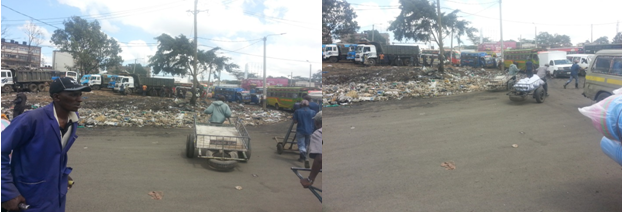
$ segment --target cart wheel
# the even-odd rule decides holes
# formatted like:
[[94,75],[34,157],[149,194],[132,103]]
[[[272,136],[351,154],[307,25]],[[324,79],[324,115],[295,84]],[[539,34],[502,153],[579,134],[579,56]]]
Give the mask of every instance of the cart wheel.
[[233,160],[225,160],[213,159],[209,159],[208,162],[209,166],[214,169],[218,171],[229,171],[233,170],[237,163],[237,161]]
[[186,156],[189,158],[194,158],[195,156],[194,138],[194,136],[193,134],[189,134],[187,137],[187,143]]
[[540,103],[544,102],[545,97],[545,93],[543,87],[540,87],[535,90],[534,96],[537,102]]
[[282,142],[278,142],[277,145],[277,152],[278,154],[282,154],[284,150],[284,144]]

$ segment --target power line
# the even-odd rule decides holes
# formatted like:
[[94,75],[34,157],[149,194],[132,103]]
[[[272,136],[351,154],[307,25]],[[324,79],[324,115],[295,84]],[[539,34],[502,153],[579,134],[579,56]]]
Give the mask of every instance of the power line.
[[250,42],[260,40],[264,39],[262,38],[260,38],[248,40],[235,41],[227,40],[207,39],[209,38],[197,37],[200,39],[213,41],[220,42]]
[[38,21],[42,23],[58,29],[61,29],[57,27],[47,23],[39,20],[35,18],[25,14],[13,9],[13,8],[7,6],[3,4],[0,6],[5,7],[17,13]]
[[236,50],[234,50],[234,52],[237,51],[241,50],[248,47],[253,45],[262,41],[263,40],[258,40],[260,41],[257,41],[253,43],[252,43],[249,45]]
[[[309,63],[305,60],[298,60],[288,59],[280,58],[270,57],[266,56],[266,58],[269,58],[278,60],[291,61],[296,62],[300,62]],[[246,55],[258,57],[265,57],[262,55],[257,55],[245,53],[228,50],[223,49],[219,49],[223,51],[236,53]],[[198,45],[200,46],[212,48],[216,48],[214,47],[213,47],[205,45]],[[316,63],[317,65],[317,62],[313,62],[311,63]]]

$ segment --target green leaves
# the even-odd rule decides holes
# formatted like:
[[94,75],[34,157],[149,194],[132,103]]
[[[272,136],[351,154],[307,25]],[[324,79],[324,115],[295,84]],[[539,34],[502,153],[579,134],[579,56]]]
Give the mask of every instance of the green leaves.
[[348,2],[344,0],[322,0],[322,41],[324,44],[331,43],[333,38],[338,39],[345,35],[349,34],[353,34],[357,32],[359,28],[358,23],[354,20],[357,16]]
[[123,51],[114,39],[108,37],[105,33],[101,31],[101,27],[97,21],[90,22],[77,16],[74,16],[63,22],[65,28],[55,30],[51,38],[51,42],[55,45],[62,51],[69,52],[77,63],[72,67],[67,67],[68,69],[77,71],[82,74],[97,73],[100,68],[107,69],[113,69],[121,66],[123,59],[119,54]]

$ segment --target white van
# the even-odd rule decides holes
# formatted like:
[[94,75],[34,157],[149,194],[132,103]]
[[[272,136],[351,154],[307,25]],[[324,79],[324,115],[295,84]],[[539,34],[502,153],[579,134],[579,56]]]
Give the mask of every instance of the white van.
[[550,74],[556,78],[560,76],[570,76],[570,68],[572,64],[566,57],[566,52],[562,51],[542,51],[538,52],[539,64],[540,68],[546,64],[549,64],[549,68],[547,70]]
[[583,70],[580,71],[579,75],[584,76],[585,76],[585,68],[586,70],[590,62],[594,59],[595,55],[596,54],[569,54],[565,57],[572,62],[573,62],[576,60],[580,61],[579,62],[578,64]]

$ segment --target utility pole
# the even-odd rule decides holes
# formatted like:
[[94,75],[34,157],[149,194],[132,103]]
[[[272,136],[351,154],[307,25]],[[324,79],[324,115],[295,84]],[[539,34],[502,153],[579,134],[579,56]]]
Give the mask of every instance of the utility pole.
[[310,62],[310,73],[309,82],[309,87],[312,87],[310,85],[311,85],[312,71],[312,65]]
[[133,69],[133,73],[135,74],[135,71],[137,59],[135,59],[135,61]]
[[453,42],[454,36],[453,38],[454,31],[452,26],[451,42],[450,43],[450,64],[453,64]]
[[593,24],[591,24],[591,41],[589,42],[593,43]]
[[443,59],[444,54],[442,30],[442,24],[441,17],[442,15],[440,11],[440,0],[437,0],[437,4],[438,24],[438,28],[439,50],[439,54],[440,52],[439,59],[439,72],[442,73],[444,72]]
[[[198,74],[197,65],[197,54],[198,50],[197,29],[197,13],[199,12],[197,9],[198,0],[195,0],[194,9],[194,13],[193,11],[194,17],[194,46],[195,48],[193,62],[193,74],[192,91],[191,104],[195,104],[197,99],[196,94],[196,89],[194,89],[198,86],[197,84],[198,82],[196,78]],[[220,73],[219,75],[219,84],[220,82]]]
[[[502,0],[499,0],[500,16],[500,29],[501,47],[501,56],[504,57],[504,43],[503,38],[502,21],[502,5],[501,7]],[[504,68],[504,64],[502,64],[501,66],[500,64],[500,69],[503,74]]]
[[374,25],[372,25],[372,32],[371,30],[372,36],[372,43],[374,40],[374,35],[375,37],[374,29]]

